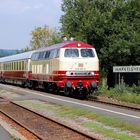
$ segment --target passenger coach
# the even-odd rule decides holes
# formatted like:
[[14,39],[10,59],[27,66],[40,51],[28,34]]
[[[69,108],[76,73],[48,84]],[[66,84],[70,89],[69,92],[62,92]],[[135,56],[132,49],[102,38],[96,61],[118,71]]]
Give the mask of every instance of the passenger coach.
[[78,94],[82,96],[82,97],[86,97],[87,95],[92,93],[96,88],[97,90],[99,79],[99,63],[95,48],[92,46],[79,41],[71,41],[69,42],[65,42],[53,45],[46,48],[43,48],[38,50],[20,54],[3,58],[0,59],[1,71],[1,81],[7,81],[11,80],[15,81],[15,78],[18,82],[20,80],[22,85],[30,87],[30,88],[35,87],[42,86],[48,91],[55,92],[55,93],[59,92],[63,92],[66,95],[73,95]]
[[29,51],[31,52],[27,52],[19,54],[9,56],[0,58],[0,82],[6,83],[4,82],[18,84],[25,86],[28,82],[30,78],[31,79],[32,74],[30,66],[31,56],[33,52],[34,51]]

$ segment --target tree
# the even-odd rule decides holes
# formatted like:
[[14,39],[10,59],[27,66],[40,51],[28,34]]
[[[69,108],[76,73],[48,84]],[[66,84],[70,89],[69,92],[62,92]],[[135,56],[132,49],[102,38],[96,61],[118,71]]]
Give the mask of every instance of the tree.
[[31,51],[31,48],[28,46],[27,46],[20,51],[21,52],[26,52]]
[[139,65],[140,63],[140,8],[139,10],[140,4],[140,0],[63,0],[62,6],[62,10],[65,14],[61,17],[62,29],[61,29],[64,34],[73,34],[78,39],[86,42],[90,44],[95,46],[99,56],[100,60],[100,68],[110,75],[113,65]]
[[45,27],[38,27],[34,29],[31,33],[32,38],[30,42],[31,48],[32,50],[37,49],[42,47],[46,47],[53,44],[60,42],[60,40],[61,38],[59,33],[54,29],[49,28],[48,26],[43,26]]

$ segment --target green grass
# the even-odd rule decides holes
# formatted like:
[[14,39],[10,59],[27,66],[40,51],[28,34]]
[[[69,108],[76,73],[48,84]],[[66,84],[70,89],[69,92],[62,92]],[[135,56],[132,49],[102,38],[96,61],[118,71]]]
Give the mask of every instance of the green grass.
[[112,127],[116,127],[121,129],[122,130],[127,130],[138,133],[139,135],[140,133],[140,125],[136,125],[130,124],[124,121],[114,118],[106,116],[101,115],[91,112],[90,112],[86,110],[81,109],[77,109],[67,106],[61,106],[57,111],[59,115],[64,116],[68,116],[74,118],[80,117],[84,117],[92,120],[95,120],[102,123],[102,124],[107,125]]
[[18,138],[14,136],[11,136],[11,139],[14,140],[21,140],[21,138]]
[[109,126],[117,128],[121,128],[120,129],[125,131],[126,130],[130,131],[134,133],[140,134],[140,125],[139,124],[137,125],[131,124],[124,121],[118,119],[105,116],[103,116],[99,115],[97,119],[96,118],[97,121]]
[[102,127],[103,126],[98,126],[100,125],[93,122],[86,122],[82,124],[84,125],[84,126],[88,128],[93,129],[93,131],[95,131],[104,135],[108,137],[109,137],[119,140],[137,140],[137,139],[133,137],[128,135],[127,133],[121,132],[115,132],[111,129]]

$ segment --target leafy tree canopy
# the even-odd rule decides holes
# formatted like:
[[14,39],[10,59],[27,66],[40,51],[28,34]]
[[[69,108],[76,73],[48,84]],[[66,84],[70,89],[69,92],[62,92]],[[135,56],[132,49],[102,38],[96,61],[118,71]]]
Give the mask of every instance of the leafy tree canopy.
[[75,36],[77,40],[81,40],[95,46],[97,51],[99,55],[101,68],[107,71],[115,65],[140,65],[140,7],[140,0],[63,0],[62,6],[62,10],[64,14],[61,18],[62,28],[62,32],[67,35],[67,34],[71,34]]
[[42,47],[46,47],[52,45],[52,44],[56,44],[56,43],[60,42],[60,40],[61,38],[59,33],[54,29],[49,28],[48,26],[43,26],[45,27],[38,27],[34,29],[31,33],[32,38],[30,42],[30,45],[32,50],[37,49]]

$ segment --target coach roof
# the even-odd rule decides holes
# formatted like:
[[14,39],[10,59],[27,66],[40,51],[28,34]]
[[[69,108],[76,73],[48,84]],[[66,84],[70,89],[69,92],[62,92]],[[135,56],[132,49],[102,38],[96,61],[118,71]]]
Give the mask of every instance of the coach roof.
[[28,51],[30,52],[26,52],[18,54],[13,55],[0,58],[0,62],[5,62],[16,61],[21,60],[30,59],[32,54],[34,51]]

